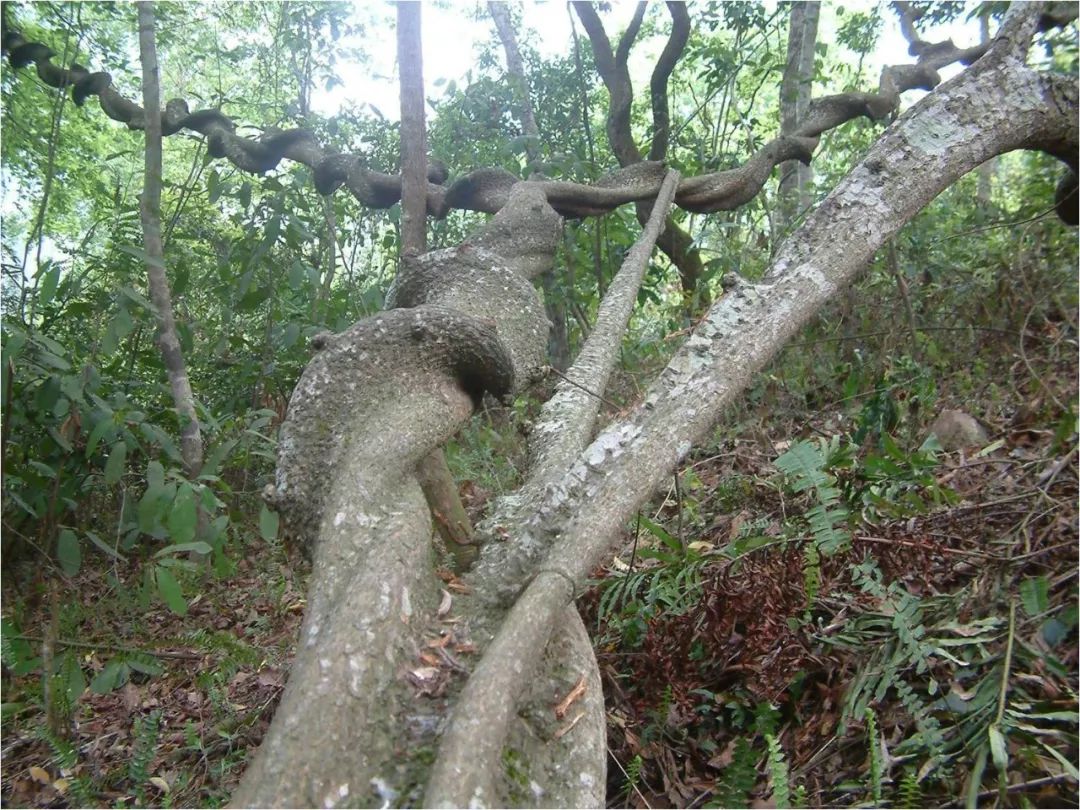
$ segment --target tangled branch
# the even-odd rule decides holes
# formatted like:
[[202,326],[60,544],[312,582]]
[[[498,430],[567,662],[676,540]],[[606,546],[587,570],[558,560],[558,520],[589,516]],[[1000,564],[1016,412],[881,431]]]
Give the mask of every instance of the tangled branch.
[[[675,204],[687,211],[703,213],[735,209],[757,196],[776,164],[793,158],[809,164],[822,133],[862,115],[879,121],[897,110],[900,94],[909,89],[931,89],[940,82],[939,68],[954,62],[971,64],[985,52],[987,44],[961,50],[950,41],[929,44],[918,38],[914,25],[920,14],[906,3],[896,3],[916,64],[885,67],[876,92],[848,92],[815,99],[796,133],[774,139],[737,168],[682,179],[675,196]],[[164,137],[186,130],[205,136],[210,156],[226,159],[243,171],[261,175],[275,169],[284,158],[311,167],[317,192],[328,196],[343,186],[364,206],[385,210],[401,200],[401,176],[368,169],[361,156],[335,152],[321,145],[309,129],[269,129],[256,138],[236,134],[237,124],[219,109],[190,110],[185,99],[171,99],[161,116]],[[598,216],[626,203],[656,198],[665,170],[660,161],[644,161],[634,146],[632,155],[619,155],[624,167],[591,184],[544,180],[524,181],[503,169],[478,169],[445,186],[449,174],[443,164],[432,160],[428,170],[427,211],[440,219],[455,208],[494,213],[505,205],[511,187],[523,181],[536,184],[559,214],[568,217]],[[43,43],[28,41],[18,30],[4,26],[1,45],[13,69],[33,65],[40,80],[52,88],[69,89],[78,107],[95,95],[106,115],[133,130],[145,129],[145,110],[113,89],[110,73],[91,72],[75,62],[66,68],[53,64],[54,52]],[[628,101],[633,97],[625,64],[640,25],[640,12],[613,53],[591,4],[574,4],[594,44],[598,68],[613,97],[609,129],[628,130]],[[655,130],[652,156],[662,157],[666,143],[667,116],[661,92],[687,33],[688,22],[677,4],[669,4],[675,26],[652,82]],[[1052,4],[1039,20],[1041,29],[1066,24],[1078,16],[1075,3]]]

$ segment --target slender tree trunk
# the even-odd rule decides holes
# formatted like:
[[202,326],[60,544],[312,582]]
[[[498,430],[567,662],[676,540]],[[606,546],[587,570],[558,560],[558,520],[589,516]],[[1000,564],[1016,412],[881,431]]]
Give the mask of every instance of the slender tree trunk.
[[[401,200],[401,254],[403,263],[407,263],[426,251],[427,182],[427,165],[421,34],[421,2],[400,2],[397,6],[397,39],[400,76],[402,193]],[[453,556],[460,571],[475,558],[472,527],[441,448],[437,448],[421,460],[417,468],[419,482],[437,529]]]
[[507,5],[501,2],[489,2],[488,7],[506,55],[508,76],[513,89],[518,116],[521,122],[522,130],[527,140],[525,146],[529,164],[529,172],[538,170],[536,164],[539,157],[540,134],[529,94],[529,86],[525,75],[523,63]]
[[150,297],[155,307],[158,325],[157,340],[166,369],[174,402],[181,424],[181,451],[186,475],[190,478],[197,476],[203,463],[203,444],[191,386],[177,334],[163,256],[160,210],[162,175],[162,139],[158,71],[154,34],[154,10],[152,2],[139,2],[137,6],[140,54],[143,73],[142,83],[146,137],[144,190],[139,200]]
[[[781,86],[781,134],[788,135],[794,133],[805,115],[810,103],[814,63],[814,55],[820,6],[819,2],[793,2],[791,8],[787,58]],[[781,164],[779,192],[780,200],[780,225],[785,231],[800,211],[807,209],[812,202],[812,168],[793,160]]]
[[[506,55],[508,75],[513,86],[518,113],[526,140],[526,151],[529,175],[539,170],[540,150],[540,136],[529,92],[529,87],[516,37],[506,3],[489,1],[488,6]],[[555,271],[551,270],[541,276],[541,284],[543,288],[546,314],[552,325],[548,342],[548,352],[551,365],[560,371],[564,371],[569,367],[570,355],[567,328],[567,316],[565,303],[559,294]]]
[[[983,222],[987,219],[991,198],[992,181],[996,173],[998,158],[993,158],[980,166],[977,171],[977,187],[976,192],[977,198],[976,217],[978,221]],[[980,42],[985,43],[990,42],[989,17],[985,15],[980,18]]]
[[427,165],[421,34],[421,2],[403,2],[397,4],[397,42],[400,77],[402,192],[401,197],[401,252],[403,257],[416,256],[426,251],[426,217]]
[[326,302],[328,301],[336,271],[337,258],[336,223],[333,200],[330,196],[323,199],[326,246],[324,271],[320,286],[312,306],[311,316],[313,321],[318,321],[319,317],[324,317]]

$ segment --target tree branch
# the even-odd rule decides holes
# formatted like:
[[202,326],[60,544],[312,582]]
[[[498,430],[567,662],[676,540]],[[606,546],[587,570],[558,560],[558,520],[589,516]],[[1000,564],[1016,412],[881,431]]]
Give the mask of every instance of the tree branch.
[[663,160],[667,154],[670,130],[670,119],[668,93],[668,83],[670,76],[683,53],[690,34],[690,19],[684,2],[667,2],[667,7],[672,19],[672,28],[667,42],[654,68],[650,81],[651,103],[653,115],[653,133],[648,156],[648,160]]
[[[820,134],[860,115],[880,120],[896,110],[901,92],[914,88],[931,89],[941,81],[936,69],[956,61],[969,65],[988,51],[985,45],[961,50],[948,41],[923,48],[916,64],[884,68],[877,93],[851,92],[815,99],[793,138],[774,140],[739,169],[682,179],[675,204],[694,212],[728,210],[754,198],[748,189],[736,188],[740,177],[760,178],[764,160],[770,155],[809,162]],[[235,124],[219,110],[189,111],[185,101],[175,98],[166,105],[162,134],[171,135],[185,128],[206,135],[211,156],[227,158],[240,169],[260,174],[273,169],[284,158],[311,166],[317,191],[326,196],[344,184],[362,204],[384,209],[400,201],[401,177],[368,170],[358,156],[327,152],[307,130],[268,131],[258,140],[234,135]],[[72,87],[77,104],[96,94],[106,114],[133,129],[145,128],[144,110],[113,91],[109,74],[89,72],[75,64],[66,70],[51,64],[52,51],[42,44],[26,41],[16,30],[3,33],[3,45],[14,68],[35,64],[39,78],[52,87]],[[430,215],[443,217],[452,207],[494,213],[504,206],[514,183],[525,182],[500,169],[479,169],[457,180],[448,190],[440,185],[446,181],[446,168],[434,162],[428,168],[427,208]],[[539,184],[557,211],[565,216],[589,216],[604,213],[624,203],[655,197],[663,171],[653,173],[650,187],[604,179],[592,185],[548,181]],[[617,81],[617,64],[594,8],[589,3],[575,2],[574,8],[589,34],[599,72],[610,92],[623,93],[630,83]],[[1069,13],[1055,10],[1026,21],[1021,31],[1007,21],[990,47],[1004,57],[1011,41],[1020,41],[1038,26],[1069,22]],[[640,162],[640,154],[632,143],[612,144],[621,165],[628,167]],[[692,244],[688,234],[684,240],[670,224],[659,244],[675,262],[678,258],[666,249],[674,241]],[[1046,149],[1072,166],[1076,155]],[[696,251],[687,251],[687,257],[697,257]]]
[[[511,612],[460,694],[451,723],[441,739],[425,799],[428,806],[471,807],[477,799],[493,795],[492,780],[498,770],[510,719],[524,684],[516,667],[505,666],[506,662],[531,658],[540,651],[530,648],[538,639],[544,648],[552,625],[575,594],[575,584],[555,570],[539,572]],[[625,327],[652,250],[673,199],[678,173],[668,172],[647,225],[627,257],[604,303],[593,335],[571,373],[594,363],[609,368],[615,354],[610,350]],[[545,413],[551,426],[562,414],[582,424],[591,423],[597,407],[596,398],[562,385],[555,395],[563,401]],[[586,438],[578,432],[568,436],[552,437],[546,448],[550,454],[536,466],[540,477],[556,473],[569,463]]]

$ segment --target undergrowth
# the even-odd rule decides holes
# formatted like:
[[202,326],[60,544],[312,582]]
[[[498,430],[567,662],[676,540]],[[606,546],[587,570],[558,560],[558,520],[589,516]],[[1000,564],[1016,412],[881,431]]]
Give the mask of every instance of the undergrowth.
[[[958,456],[911,425],[931,418],[911,401],[935,402],[937,387],[889,375],[841,430],[773,444],[773,453],[761,453],[761,439],[741,444],[722,435],[680,474],[699,486],[674,486],[633,523],[631,537],[584,607],[595,618],[598,655],[615,695],[612,752],[634,762],[634,781],[615,786],[610,801],[740,808],[765,800],[773,806],[931,806],[952,801],[965,805],[1076,802],[1078,752],[1076,659],[1075,517],[1060,519],[1060,508],[1075,500],[1076,411],[1051,412],[1036,452],[1022,430]],[[927,372],[909,361],[897,367],[916,376]]]

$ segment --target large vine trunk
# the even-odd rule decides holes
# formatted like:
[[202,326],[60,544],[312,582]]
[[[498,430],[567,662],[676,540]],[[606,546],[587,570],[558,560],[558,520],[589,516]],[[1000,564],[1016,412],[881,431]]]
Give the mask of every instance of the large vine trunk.
[[[496,214],[460,247],[406,257],[388,300],[391,310],[312,343],[317,352],[296,386],[281,434],[277,478],[266,496],[314,558],[308,605],[290,681],[270,729],[233,800],[249,806],[325,806],[378,804],[600,806],[605,790],[605,713],[596,663],[573,600],[633,514],[765,364],[828,302],[856,278],[878,249],[940,192],[989,158],[1017,148],[1041,149],[1064,160],[1073,172],[1059,190],[1059,211],[1076,220],[1077,86],[1074,78],[1037,72],[1024,64],[1041,9],[1017,5],[987,49],[918,42],[910,14],[901,22],[919,62],[885,69],[876,93],[846,93],[813,100],[794,133],[769,142],[739,168],[684,179],[635,153],[620,155],[624,168],[592,186],[542,180],[521,181],[500,170],[477,170],[444,189],[445,172],[431,166],[425,191],[428,214],[443,215],[454,206]],[[937,68],[959,59],[975,64],[899,117],[855,168],[783,244],[766,276],[757,284],[735,279],[674,356],[639,406],[594,437],[598,407],[650,250],[673,239],[659,231],[672,202],[699,214],[733,209],[754,198],[779,162],[810,159],[822,133],[860,114],[879,120],[896,109],[901,91],[938,84]],[[461,428],[483,396],[510,397],[543,370],[548,323],[533,281],[552,267],[563,215],[588,216],[636,202],[649,223],[602,301],[593,335],[544,409],[530,437],[530,468],[519,491],[499,499],[477,534],[484,549],[464,583],[438,577],[428,510],[418,482],[417,464]],[[164,135],[189,129],[207,136],[209,153],[250,172],[265,172],[285,157],[312,166],[316,188],[327,195],[342,185],[367,205],[387,207],[401,199],[402,178],[367,170],[355,156],[328,153],[303,129],[246,139],[220,110],[189,112],[184,101],[172,100],[162,116]],[[35,64],[42,82],[71,90],[78,105],[95,94],[106,114],[136,129],[148,127],[146,112],[114,91],[108,74],[54,66],[50,49],[5,30],[2,42],[15,68]],[[589,9],[583,13],[601,73],[618,79],[644,10],[614,53]],[[656,103],[673,65],[674,46],[653,75],[655,133],[666,141],[666,107]],[[613,133],[629,106],[629,82],[611,81]],[[682,6],[671,3],[674,44],[685,30]],[[1057,20],[1076,18],[1070,5]]]
[[[519,389],[542,367],[546,329],[543,308],[529,280],[548,268],[559,238],[560,219],[545,199],[543,183],[518,182],[499,214],[461,247],[423,255],[409,265],[391,295],[398,307],[329,340],[302,376],[284,426],[275,501],[293,531],[310,541],[315,560],[310,601],[290,684],[266,741],[246,775],[235,802],[245,805],[427,803],[435,805],[601,805],[604,791],[604,716],[596,665],[572,601],[637,507],[713,425],[722,409],[824,304],[855,279],[881,246],[942,190],[992,156],[1021,147],[1076,156],[1076,83],[1030,70],[1017,58],[1035,25],[1018,14],[984,59],[902,115],[855,169],[787,241],[763,281],[738,284],[715,303],[635,411],[587,444],[587,430],[569,452],[553,446],[594,419],[557,393],[533,435],[534,469],[519,492],[500,501],[481,533],[487,539],[479,564],[446,613],[444,586],[433,572],[427,513],[412,470],[417,461],[462,425],[483,390],[499,395]],[[567,714],[556,717],[553,706],[581,682],[585,690]],[[585,364],[574,382],[585,389],[599,382]]]

